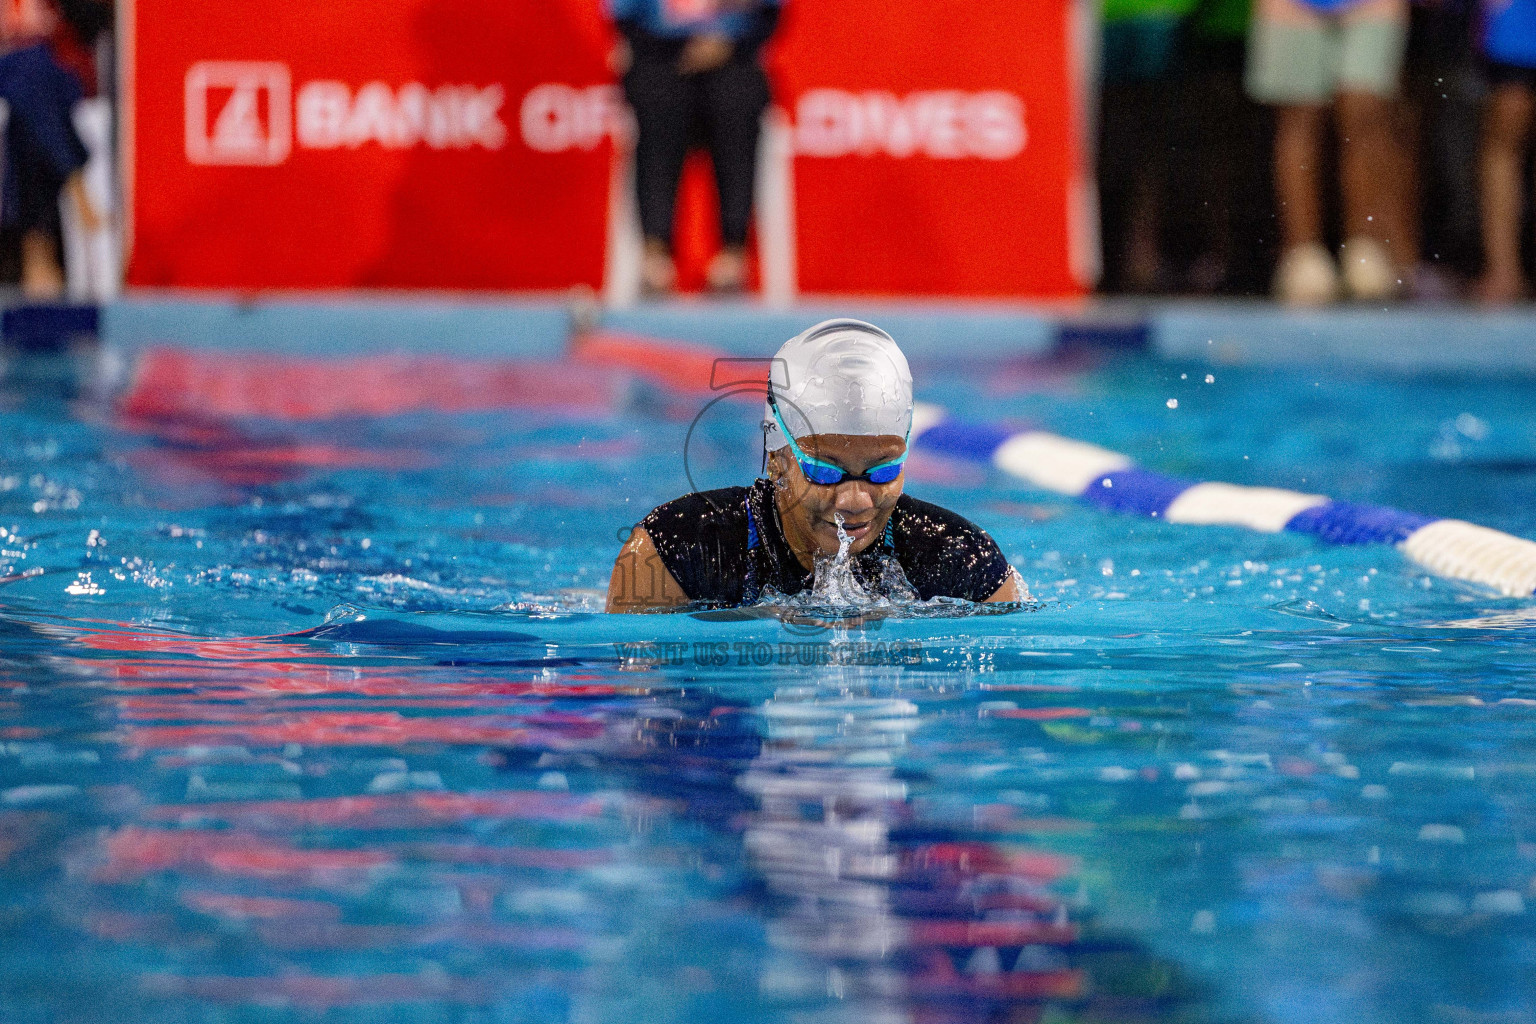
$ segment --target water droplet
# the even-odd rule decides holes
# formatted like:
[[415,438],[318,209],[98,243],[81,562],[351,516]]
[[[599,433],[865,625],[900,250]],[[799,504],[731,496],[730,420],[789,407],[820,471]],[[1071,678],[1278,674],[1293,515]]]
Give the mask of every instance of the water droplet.
[[334,607],[327,612],[324,619],[325,624],[343,621],[347,622],[360,621],[366,617],[362,610],[349,603],[343,603]]

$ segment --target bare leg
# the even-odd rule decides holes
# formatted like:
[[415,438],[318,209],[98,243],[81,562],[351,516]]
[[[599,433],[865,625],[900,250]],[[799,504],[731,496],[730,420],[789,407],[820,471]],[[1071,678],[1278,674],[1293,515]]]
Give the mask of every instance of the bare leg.
[[1337,99],[1337,112],[1346,239],[1371,238],[1383,243],[1395,267],[1405,270],[1417,261],[1412,231],[1407,228],[1402,192],[1405,164],[1393,125],[1394,112],[1389,100],[1363,92],[1342,92]]
[[1485,258],[1484,273],[1478,287],[1479,296],[1487,302],[1504,303],[1518,300],[1527,289],[1520,261],[1520,235],[1522,204],[1522,173],[1524,143],[1530,128],[1534,104],[1532,93],[1519,85],[1504,84],[1494,90],[1486,107],[1481,155],[1482,229]]
[[669,244],[663,239],[648,236],[645,240],[642,267],[642,287],[647,294],[659,296],[670,292],[675,285],[676,271]]
[[21,285],[24,296],[28,299],[39,301],[55,301],[63,295],[65,286],[64,274],[55,242],[49,234],[40,230],[30,230],[23,235],[21,241]]
[[1320,243],[1322,238],[1322,218],[1318,174],[1321,157],[1321,137],[1324,109],[1318,106],[1284,106],[1276,108],[1275,162],[1275,179],[1284,248],[1288,250],[1310,243]]
[[747,251],[745,245],[735,244],[726,244],[710,261],[706,269],[706,280],[711,291],[728,294],[742,291],[747,285]]
[[1317,106],[1284,106],[1276,109],[1275,161],[1275,187],[1284,250],[1275,271],[1274,296],[1287,305],[1312,306],[1334,302],[1339,292],[1339,269],[1322,243],[1323,229],[1318,170],[1320,164],[1324,108]]

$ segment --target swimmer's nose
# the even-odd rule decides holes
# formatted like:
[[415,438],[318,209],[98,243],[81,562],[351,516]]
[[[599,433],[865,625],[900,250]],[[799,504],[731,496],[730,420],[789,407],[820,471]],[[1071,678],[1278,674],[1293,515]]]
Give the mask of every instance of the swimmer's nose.
[[846,515],[867,512],[876,506],[869,486],[861,481],[856,482],[850,481],[837,487],[835,508]]

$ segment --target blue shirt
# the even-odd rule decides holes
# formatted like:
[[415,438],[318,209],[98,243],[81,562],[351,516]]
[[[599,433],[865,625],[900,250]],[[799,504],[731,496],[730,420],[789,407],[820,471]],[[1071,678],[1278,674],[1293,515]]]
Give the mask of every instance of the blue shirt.
[[1485,5],[1486,23],[1484,42],[1485,53],[1490,59],[1500,63],[1536,69],[1536,0],[1487,0]]
[[58,64],[45,44],[37,44],[0,55],[0,96],[9,106],[9,120],[6,127],[7,162],[2,201],[5,223],[13,222],[24,200],[18,192],[20,165],[41,163],[60,182],[85,164],[88,156],[72,122],[73,109],[83,96],[78,78]]
[[753,13],[757,7],[781,7],[782,0],[654,0],[609,0],[610,12],[615,20],[634,22],[649,33],[666,37],[682,37],[703,34],[718,34],[740,40],[754,25]]
[[1338,13],[1361,1],[1359,0],[1300,0],[1304,5],[1324,14],[1333,14]]

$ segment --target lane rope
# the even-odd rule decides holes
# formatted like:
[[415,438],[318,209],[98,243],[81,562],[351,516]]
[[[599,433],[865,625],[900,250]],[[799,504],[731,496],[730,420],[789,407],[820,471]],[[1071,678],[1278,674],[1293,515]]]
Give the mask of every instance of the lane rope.
[[1186,524],[1238,526],[1265,533],[1302,532],[1331,545],[1391,544],[1417,564],[1440,576],[1485,585],[1506,596],[1525,597],[1536,593],[1536,542],[1459,520],[1428,517],[1390,508],[1332,500],[1325,496],[1282,489],[1185,480],[1138,468],[1129,457],[1097,446],[1039,431],[1012,432],[1000,427],[952,419],[939,407],[919,403],[912,439],[927,451],[991,465],[1040,489],[1075,497],[1104,510]]

